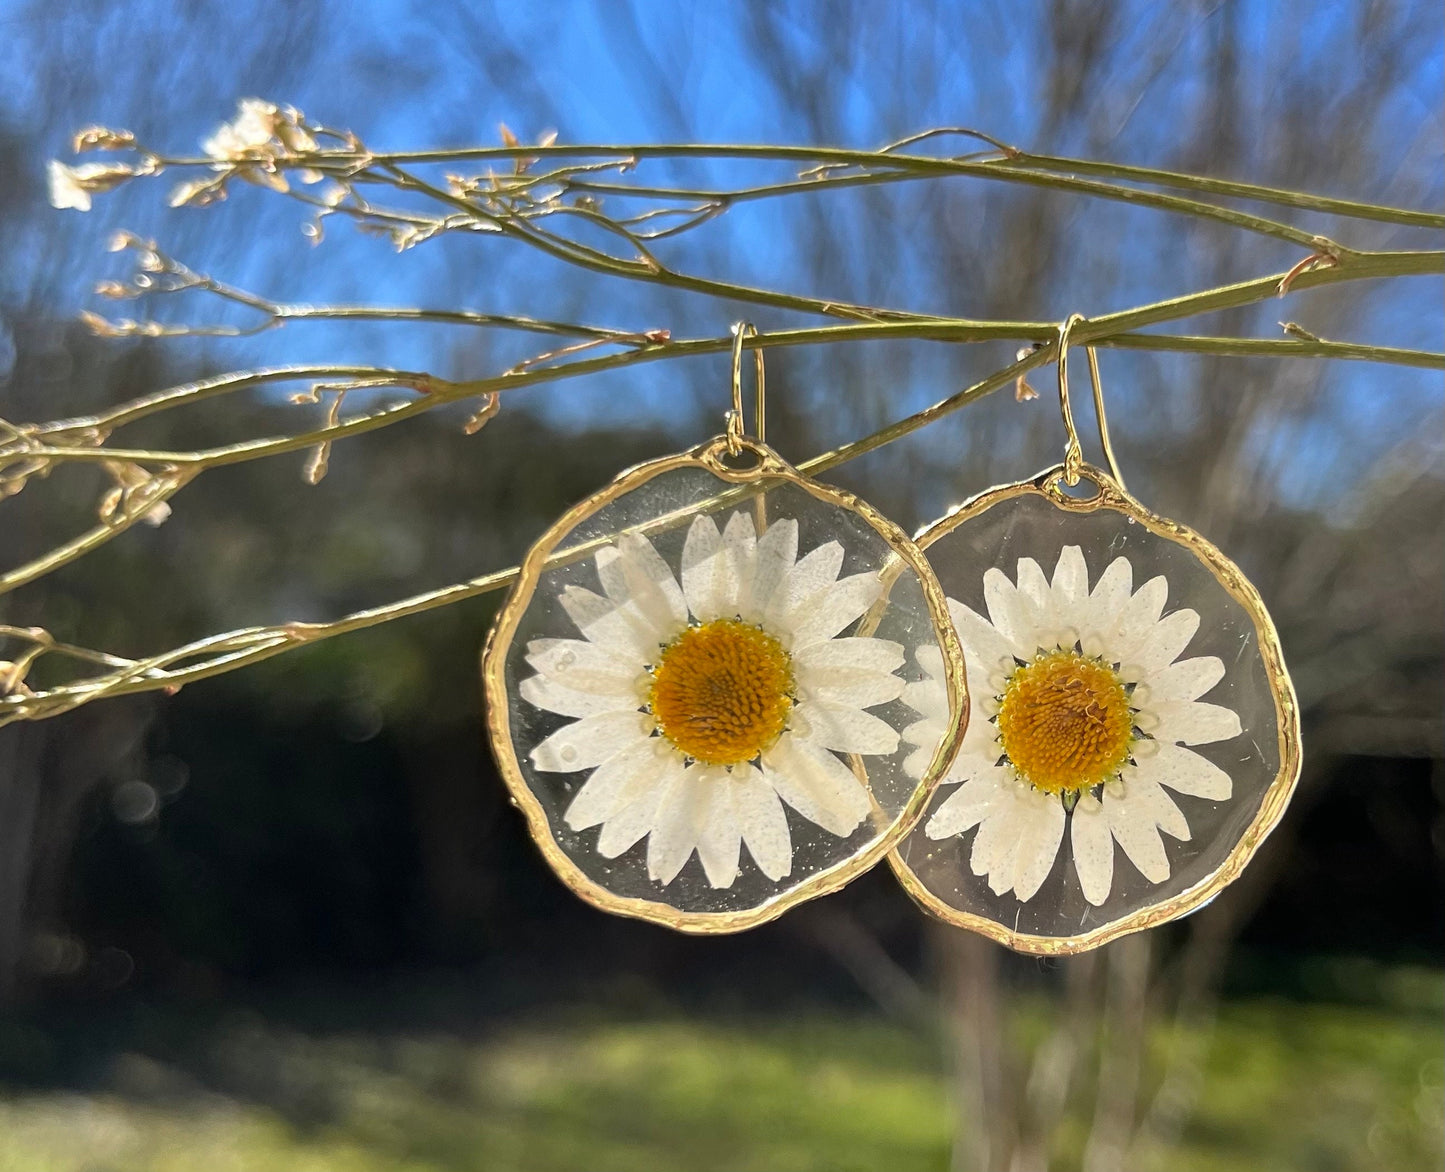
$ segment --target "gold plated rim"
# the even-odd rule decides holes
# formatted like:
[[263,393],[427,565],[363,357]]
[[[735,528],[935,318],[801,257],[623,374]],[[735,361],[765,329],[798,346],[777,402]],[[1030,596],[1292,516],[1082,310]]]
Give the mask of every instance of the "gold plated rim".
[[[530,834],[553,870],[576,895],[600,910],[653,922],[690,934],[722,934],[740,931],[772,920],[797,904],[838,890],[887,855],[915,825],[956,754],[967,719],[968,699],[962,650],[942,590],[924,555],[902,529],[855,495],[805,477],[764,444],[745,437],[740,446],[756,460],[746,469],[729,465],[729,438],[721,435],[689,451],[641,464],[620,473],[612,483],[568,510],[531,548],[492,628],[481,656],[487,727],[493,753],[514,804],[523,812]],[[587,875],[557,843],[548,816],[524,778],[510,731],[510,705],[505,678],[506,660],[521,618],[533,598],[543,571],[557,561],[552,554],[576,526],[606,505],[662,474],[689,467],[701,467],[729,484],[748,484],[766,480],[794,484],[816,499],[861,516],[913,571],[920,583],[943,657],[950,713],[956,715],[908,802],[888,827],[858,853],[810,876],[753,907],[725,912],[686,912],[659,900],[618,895]],[[644,533],[725,500],[735,492],[726,490],[717,497],[638,527]],[[602,543],[585,543],[589,550]]]
[[1005,501],[1031,495],[1041,496],[1066,512],[1087,513],[1107,509],[1126,514],[1157,536],[1189,549],[1251,617],[1275,707],[1280,765],[1254,817],[1221,866],[1180,893],[1076,936],[1047,936],[1014,931],[991,918],[955,908],[926,887],[896,849],[889,856],[890,865],[905,890],[926,911],[949,924],[975,931],[1015,951],[1040,955],[1068,955],[1091,950],[1120,937],[1167,923],[1202,906],[1237,877],[1285,812],[1302,768],[1298,701],[1282,655],[1277,632],[1258,592],[1234,562],[1193,529],[1150,512],[1102,470],[1084,463],[1077,471],[1096,486],[1097,493],[1085,499],[1072,496],[1063,490],[1068,467],[1058,464],[1029,481],[987,490],[922,530],[914,540],[923,551],[959,526]]

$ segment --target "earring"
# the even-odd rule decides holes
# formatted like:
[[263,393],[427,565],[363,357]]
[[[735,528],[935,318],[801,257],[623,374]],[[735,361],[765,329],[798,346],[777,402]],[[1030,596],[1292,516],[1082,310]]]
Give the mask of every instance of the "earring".
[[[733,328],[732,403],[724,433],[689,451],[636,466],[567,512],[531,547],[482,653],[488,734],[501,774],[547,862],[576,894],[601,909],[699,933],[730,932],[768,921],[799,902],[838,889],[890,852],[917,819],[953,754],[967,714],[962,656],[941,590],[921,553],[903,531],[855,496],[804,477],[764,442],[765,383],[761,339],[749,324]],[[756,439],[744,433],[741,356],[746,338],[755,337]]]
[[1108,437],[1096,354],[1087,349],[1102,446],[1112,475],[1084,463],[1070,408],[1067,369],[1069,334],[1083,318],[1074,314],[1060,328],[1057,367],[1067,443],[1064,462],[1028,481],[989,490],[927,527],[917,538],[944,587],[964,651],[975,711],[954,762],[919,825],[889,859],[902,883],[926,911],[1022,952],[1072,954],[1178,917],[1200,906],[1237,876],[1290,801],[1300,768],[1299,710],[1274,627],[1257,591],[1228,558],[1196,532],[1147,510],[1125,490]]

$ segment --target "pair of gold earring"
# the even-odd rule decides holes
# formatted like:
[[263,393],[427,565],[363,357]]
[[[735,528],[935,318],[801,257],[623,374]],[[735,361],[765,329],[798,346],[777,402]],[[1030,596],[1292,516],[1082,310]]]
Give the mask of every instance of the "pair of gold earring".
[[737,932],[842,886],[886,856],[905,889],[930,913],[1025,953],[1075,953],[1188,913],[1234,878],[1282,814],[1300,771],[1298,707],[1263,601],[1235,565],[1197,533],[1149,512],[1125,491],[1109,442],[1094,352],[1088,351],[1102,444],[1113,475],[1085,463],[1069,405],[1067,353],[1076,314],[1060,326],[1058,378],[1067,442],[1063,464],[971,499],[912,538],[858,497],[805,477],[765,444],[763,349],[756,348],[755,435],[743,430],[742,353],[751,325],[734,327],[731,406],[724,433],[689,451],[634,467],[560,518],[531,549],[482,653],[488,730],[501,773],[548,863],[579,896],[602,909],[697,933]]

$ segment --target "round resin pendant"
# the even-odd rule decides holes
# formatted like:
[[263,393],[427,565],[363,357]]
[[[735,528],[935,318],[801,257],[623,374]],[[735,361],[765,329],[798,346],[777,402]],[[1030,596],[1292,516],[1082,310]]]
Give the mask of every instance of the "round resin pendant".
[[[722,437],[687,453],[640,465],[567,513],[532,547],[482,655],[488,730],[502,774],[549,864],[577,894],[600,908],[693,932],[732,932],[772,919],[794,904],[839,888],[892,850],[918,817],[950,760],[968,713],[961,652],[941,591],[924,558],[903,532],[856,497],[805,478],[763,444],[743,439],[737,460]],[[907,694],[924,685],[940,718],[924,730]]]
[[[1148,512],[1105,472],[1081,468],[1085,499],[1064,491],[1062,466],[1026,483],[990,490],[929,527],[918,538],[943,587],[964,651],[974,710],[958,753],[921,821],[890,859],[905,887],[929,912],[1024,952],[1070,954],[1172,919],[1199,907],[1235,877],[1281,816],[1299,775],[1300,753],[1297,705],[1272,623],[1257,593],[1235,565],[1197,533]],[[941,691],[924,683],[908,695],[927,731],[946,717]]]

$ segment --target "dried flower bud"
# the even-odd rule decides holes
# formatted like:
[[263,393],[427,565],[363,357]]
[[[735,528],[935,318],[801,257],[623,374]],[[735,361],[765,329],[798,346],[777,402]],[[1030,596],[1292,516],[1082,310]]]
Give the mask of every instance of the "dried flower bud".
[[279,193],[287,193],[290,188],[285,176],[276,170],[272,164],[236,168],[235,172],[240,178],[257,186],[263,187]]
[[108,490],[100,500],[97,510],[99,518],[102,522],[110,522],[119,508],[124,495],[124,490],[119,487]]
[[[1025,375],[1020,375],[1015,381],[1015,402],[1024,402],[1039,398],[1038,393],[1027,381]],[[1036,345],[1020,348],[1016,353],[1016,361],[1021,361],[1038,350],[1040,346]]]
[[117,164],[86,164],[71,166],[52,159],[48,165],[49,193],[52,206],[58,209],[71,208],[81,211],[90,211],[92,194],[103,193],[111,190],[140,173],[133,167]]
[[25,662],[18,663],[0,660],[0,695],[8,695],[18,693],[24,695],[34,695],[32,691],[24,682],[24,676],[28,668],[29,664]]
[[237,116],[230,122],[222,124],[211,136],[202,142],[202,150],[217,161],[240,161],[265,148],[272,141],[279,115],[277,106],[259,99],[249,98],[239,101]]
[[82,310],[77,317],[96,337],[117,337],[122,336],[110,321],[89,310]]
[[75,134],[72,141],[72,149],[76,154],[92,149],[105,150],[116,150],[129,149],[135,145],[134,135],[129,130],[116,130],[96,125],[82,128]]
[[467,435],[474,435],[484,427],[498,412],[500,408],[500,398],[498,392],[490,392],[486,396],[482,407],[463,424],[463,432]]
[[187,181],[177,185],[172,191],[168,201],[170,207],[192,206],[203,207],[226,198],[225,176]]
[[116,483],[100,500],[97,512],[104,523],[120,524],[136,520],[154,527],[164,523],[171,515],[171,507],[166,501],[155,499],[178,487],[185,480],[173,470],[157,476],[141,465],[128,461],[106,460],[100,464]]
[[94,290],[97,295],[112,299],[127,299],[138,295],[138,290],[119,282],[112,280],[105,280],[97,283]]
[[331,445],[328,441],[318,445],[311,450],[303,469],[303,478],[308,485],[316,485],[324,478],[328,470]]

